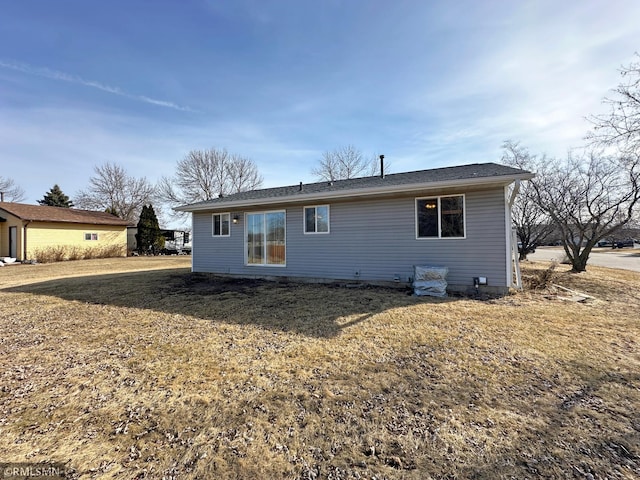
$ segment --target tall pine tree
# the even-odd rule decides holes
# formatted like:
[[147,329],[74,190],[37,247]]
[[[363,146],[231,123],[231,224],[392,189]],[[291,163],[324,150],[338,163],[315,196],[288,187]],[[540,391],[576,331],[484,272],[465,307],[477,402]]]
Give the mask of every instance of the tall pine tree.
[[152,205],[146,206],[145,204],[142,209],[137,227],[138,232],[136,237],[138,252],[142,254],[157,254],[164,246],[164,238],[161,234],[158,220]]
[[56,183],[44,196],[42,200],[38,200],[38,204],[43,205],[68,208],[74,207],[74,205],[67,195],[65,195]]

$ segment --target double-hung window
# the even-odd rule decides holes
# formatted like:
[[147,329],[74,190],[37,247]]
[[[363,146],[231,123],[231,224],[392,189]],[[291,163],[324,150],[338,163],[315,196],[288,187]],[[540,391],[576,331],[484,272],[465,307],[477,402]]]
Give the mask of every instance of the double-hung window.
[[416,199],[416,234],[417,238],[465,238],[465,200],[464,195],[455,195],[451,196],[445,196]]
[[212,235],[215,237],[222,237],[230,235],[230,213],[222,213],[220,214],[212,214]]
[[246,214],[246,239],[247,265],[280,266],[285,266],[286,262],[286,215],[285,211],[268,212],[250,213]]
[[323,205],[321,206],[304,207],[304,234],[325,233],[329,233],[329,205]]
[[98,239],[98,234],[96,233],[85,233],[84,236],[85,241],[97,241]]

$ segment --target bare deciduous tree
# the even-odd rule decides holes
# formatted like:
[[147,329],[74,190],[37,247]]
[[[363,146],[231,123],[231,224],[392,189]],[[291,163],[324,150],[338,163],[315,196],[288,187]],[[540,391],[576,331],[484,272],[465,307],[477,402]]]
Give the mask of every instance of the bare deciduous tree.
[[[519,260],[525,260],[528,254],[534,252],[536,247],[546,241],[555,228],[545,211],[536,203],[535,192],[530,182],[523,182],[512,208],[512,220],[519,242]],[[537,159],[530,154],[526,148],[521,147],[519,143],[507,140],[503,145],[503,155],[501,159],[502,163],[518,168],[526,169],[537,163]],[[542,158],[540,162],[545,163],[547,158]]]
[[174,206],[209,200],[220,196],[258,188],[263,181],[256,164],[250,159],[233,154],[229,154],[226,149],[218,149],[213,148],[206,150],[194,150],[188,153],[184,159],[178,161],[175,174],[171,177],[162,177],[158,184],[158,193],[161,199]]
[[261,185],[263,180],[255,163],[250,159],[232,155],[231,161],[228,166],[228,178],[230,186],[230,191],[234,193],[255,189]]
[[561,235],[561,243],[575,273],[585,271],[590,253],[597,243],[619,230],[632,220],[633,210],[640,199],[640,157],[636,155],[627,155],[620,157],[611,157],[592,150],[582,156],[570,155],[565,161],[529,156],[526,168],[536,172],[536,177],[530,181],[535,202],[547,215]]
[[128,175],[122,166],[109,162],[94,168],[95,175],[90,178],[88,188],[77,193],[75,197],[75,205],[79,208],[108,211],[119,217],[130,221],[135,224],[144,205],[152,203],[155,196],[155,189],[146,178],[136,178]]
[[590,120],[595,127],[588,137],[591,141],[604,146],[614,146],[626,153],[640,153],[640,55],[636,54],[637,60],[626,67],[622,67],[620,71],[623,80],[613,92],[615,94],[612,98],[606,97],[603,102],[610,106],[610,111],[606,114],[591,116]]
[[366,159],[362,152],[352,145],[347,146],[324,152],[322,157],[319,161],[317,167],[313,168],[311,172],[318,180],[331,181],[376,175],[380,173],[380,165],[377,155]]
[[25,192],[13,179],[0,176],[0,192],[2,192],[5,201],[10,202],[23,202],[26,198]]

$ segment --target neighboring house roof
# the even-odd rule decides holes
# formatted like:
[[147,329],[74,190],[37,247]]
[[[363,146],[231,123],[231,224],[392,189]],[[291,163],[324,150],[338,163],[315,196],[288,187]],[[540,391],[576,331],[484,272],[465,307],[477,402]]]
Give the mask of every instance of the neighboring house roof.
[[9,202],[0,202],[0,210],[3,210],[14,216],[26,221],[52,222],[86,224],[103,225],[126,226],[131,223],[119,218],[109,213],[60,207],[33,205]]
[[494,163],[483,163],[400,173],[365,177],[329,182],[323,182],[247,191],[188,205],[177,207],[175,210],[189,212],[220,208],[295,202],[320,199],[342,198],[408,192],[416,190],[422,190],[469,186],[496,185],[507,185],[516,180],[525,180],[533,178],[533,174],[527,171]]

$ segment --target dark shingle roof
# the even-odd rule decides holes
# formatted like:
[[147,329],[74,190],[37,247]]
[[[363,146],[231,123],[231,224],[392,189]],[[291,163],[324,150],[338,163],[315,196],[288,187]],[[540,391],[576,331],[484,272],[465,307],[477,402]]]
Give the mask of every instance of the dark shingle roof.
[[377,176],[364,177],[345,180],[328,181],[307,184],[303,184],[302,191],[298,185],[247,191],[179,207],[179,210],[191,211],[196,210],[209,206],[213,208],[229,203],[254,201],[258,205],[262,201],[278,199],[285,201],[291,201],[302,195],[321,194],[325,193],[334,196],[339,195],[341,191],[368,190],[374,190],[378,188],[397,187],[400,191],[404,186],[409,191],[413,185],[437,184],[467,180],[471,183],[478,179],[511,179],[515,177],[528,178],[532,176],[530,172],[494,163],[484,163],[391,174],[387,174],[384,178]]
[[47,206],[33,205],[9,202],[0,202],[0,209],[5,211],[23,220],[32,221],[51,222],[74,223],[104,225],[127,226],[129,222],[106,212],[91,211],[68,208]]

